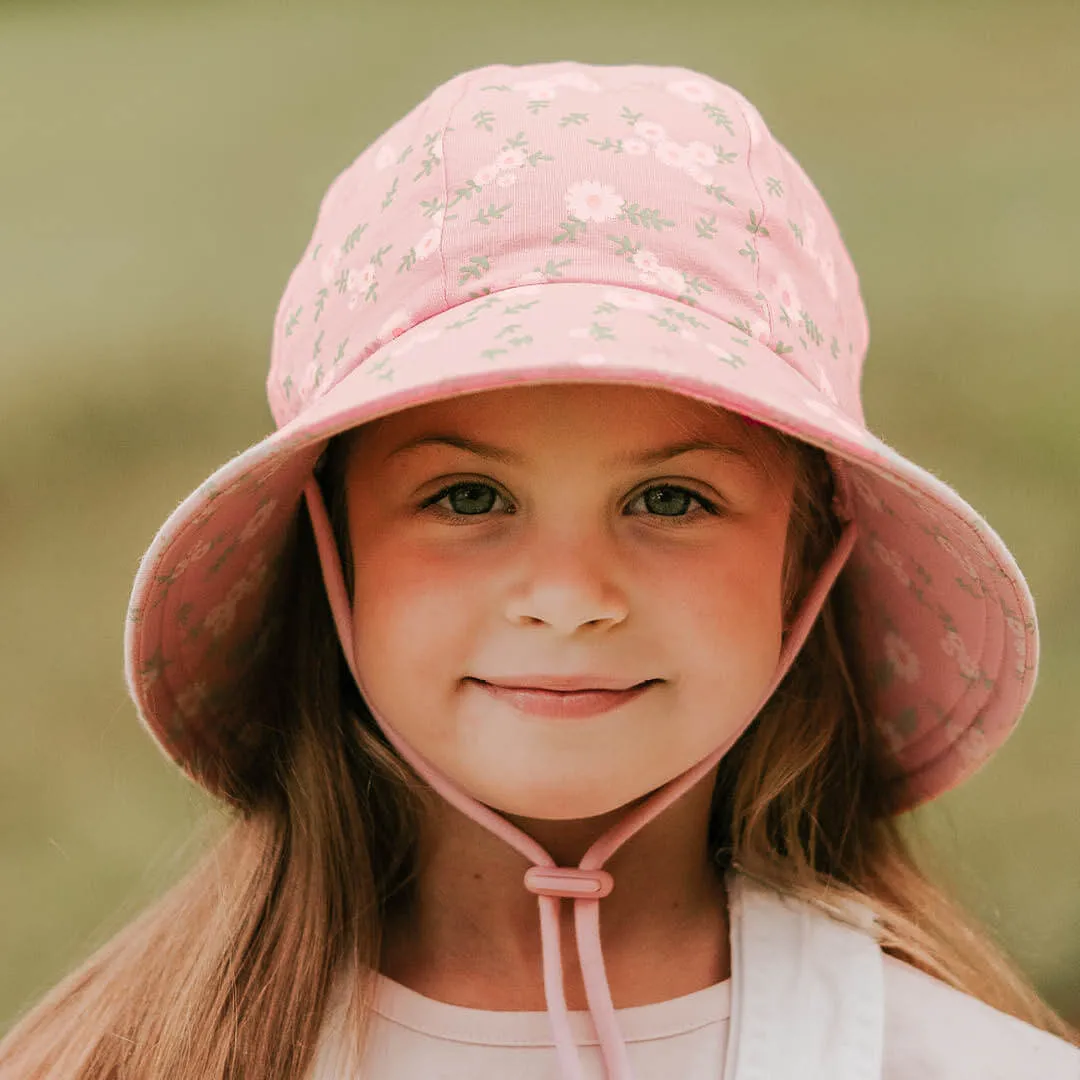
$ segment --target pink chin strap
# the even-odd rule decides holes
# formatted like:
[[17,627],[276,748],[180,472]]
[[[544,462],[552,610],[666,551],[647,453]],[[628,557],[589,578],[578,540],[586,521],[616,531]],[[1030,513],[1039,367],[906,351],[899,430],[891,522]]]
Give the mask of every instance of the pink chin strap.
[[[387,722],[371,710],[383,733],[405,761],[449,803],[518,851],[532,864],[524,877],[524,886],[538,897],[545,997],[564,1080],[583,1080],[584,1072],[570,1029],[564,989],[558,908],[563,898],[574,901],[575,934],[590,1015],[596,1028],[608,1080],[633,1080],[625,1044],[619,1031],[603,959],[599,928],[599,901],[613,890],[613,877],[602,868],[618,848],[698,782],[718,762],[763,707],[786,674],[820,612],[827,595],[850,555],[857,533],[855,522],[849,520],[789,631],[772,680],[735,735],[700,762],[653,793],[590,847],[577,867],[560,867],[536,841],[454,784],[414,751]],[[368,707],[353,653],[352,613],[337,546],[318,482],[313,476],[305,485],[305,495],[313,527],[322,573],[340,643],[350,670]]]

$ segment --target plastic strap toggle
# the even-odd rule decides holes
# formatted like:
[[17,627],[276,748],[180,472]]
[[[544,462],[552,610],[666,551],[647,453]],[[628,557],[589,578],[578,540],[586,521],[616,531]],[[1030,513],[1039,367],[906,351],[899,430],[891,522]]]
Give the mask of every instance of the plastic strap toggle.
[[574,867],[543,867],[533,866],[525,874],[524,881],[526,888],[535,895],[575,899],[600,899],[610,894],[614,886],[613,876],[605,870],[590,870]]

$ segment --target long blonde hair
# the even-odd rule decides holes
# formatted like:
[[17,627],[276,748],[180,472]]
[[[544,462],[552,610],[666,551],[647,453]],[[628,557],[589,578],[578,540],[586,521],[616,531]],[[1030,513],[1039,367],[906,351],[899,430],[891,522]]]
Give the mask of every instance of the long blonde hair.
[[[381,946],[381,926],[390,905],[408,897],[419,818],[429,792],[389,747],[369,715],[344,666],[323,591],[307,516],[300,513],[275,601],[284,617],[273,665],[254,673],[238,694],[238,705],[260,719],[266,734],[263,748],[226,780],[223,793],[234,807],[229,824],[195,868],[72,973],[22,1018],[0,1044],[0,1077],[98,1080],[218,1079],[300,1080],[311,1071],[315,1048],[345,971],[343,1031],[353,1061],[359,1060]],[[719,870],[733,865],[783,891],[832,908],[845,895],[870,905],[878,915],[886,951],[1005,1012],[1076,1043],[1078,1035],[1047,1006],[987,936],[919,869],[885,800],[889,761],[856,680],[850,592],[842,575],[786,680],[719,767],[709,839]],[[792,610],[838,535],[831,511],[831,474],[820,452],[763,428],[757,429],[795,461],[797,476],[785,571],[785,604]],[[332,445],[322,480],[343,555],[347,552],[340,440]]]

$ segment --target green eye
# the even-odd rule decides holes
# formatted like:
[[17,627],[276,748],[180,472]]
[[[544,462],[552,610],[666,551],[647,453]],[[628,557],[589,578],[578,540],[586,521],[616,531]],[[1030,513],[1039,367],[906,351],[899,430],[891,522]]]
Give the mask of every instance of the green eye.
[[448,500],[450,512],[463,516],[478,516],[490,512],[499,494],[490,485],[474,482],[455,484],[443,490],[430,501],[432,505]]
[[702,497],[687,489],[673,485],[660,485],[648,489],[635,499],[633,505],[640,501],[644,504],[648,515],[671,518],[683,518],[692,514],[694,502],[706,512],[716,514],[716,507]]

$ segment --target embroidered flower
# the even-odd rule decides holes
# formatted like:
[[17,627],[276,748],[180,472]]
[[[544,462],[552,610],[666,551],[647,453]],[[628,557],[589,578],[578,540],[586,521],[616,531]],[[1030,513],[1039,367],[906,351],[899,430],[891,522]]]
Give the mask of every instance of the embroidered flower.
[[200,681],[192,684],[176,695],[176,704],[179,711],[185,718],[192,719],[198,714],[208,695],[206,684]]
[[713,103],[715,96],[715,91],[712,85],[700,79],[687,79],[670,82],[666,87],[668,92],[689,102],[696,104],[702,104]]
[[798,320],[798,312],[804,308],[795,283],[790,274],[782,271],[777,277],[776,287],[780,303],[791,318]]
[[904,681],[910,684],[916,682],[922,673],[918,656],[908,643],[896,633],[889,631],[884,635],[883,644],[885,658],[893,672]]
[[875,537],[870,542],[871,549],[880,561],[888,567],[900,583],[906,587],[910,585],[910,578],[904,569],[903,558],[899,553],[888,548]]
[[622,146],[624,153],[634,156],[641,156],[649,153],[650,148],[649,143],[642,138],[629,137],[622,141]]
[[974,663],[968,654],[964,643],[955,629],[949,628],[940,642],[942,651],[947,655],[954,658],[961,674],[965,678],[971,680],[978,678],[979,674],[978,666]]
[[605,221],[616,217],[622,210],[625,200],[612,187],[593,181],[583,181],[573,185],[567,190],[565,201],[568,209],[575,218],[584,221]]
[[507,149],[499,153],[496,158],[494,164],[499,170],[516,169],[522,167],[525,163],[526,159],[526,155],[524,151],[517,147]]
[[682,293],[686,288],[685,276],[682,272],[670,267],[660,266],[656,273],[658,280],[663,287],[677,293]]
[[648,142],[655,143],[662,141],[666,138],[666,130],[661,124],[651,121],[642,120],[637,122],[634,126],[634,130],[640,137]]
[[647,249],[641,249],[632,255],[631,260],[636,269],[645,273],[655,274],[660,268],[660,263],[658,258],[654,253]]
[[676,142],[669,140],[662,140],[655,145],[654,149],[655,155],[662,164],[682,169],[687,167],[691,162],[685,147]]
[[385,142],[378,151],[375,160],[375,168],[379,171],[383,171],[395,164],[398,156],[397,152],[393,146]]
[[483,187],[495,180],[499,174],[499,169],[497,165],[493,164],[487,164],[479,168],[473,176],[473,181],[478,187]]
[[415,257],[418,262],[425,260],[439,249],[442,235],[441,227],[435,227],[424,233],[415,244]]
[[686,172],[688,176],[704,187],[713,184],[714,180],[714,175],[707,170],[693,164],[686,167]]
[[713,147],[699,140],[695,140],[686,144],[685,151],[690,161],[701,167],[714,167],[717,163],[716,153]]
[[256,510],[245,523],[238,536],[239,543],[247,543],[257,535],[266,525],[272,517],[277,506],[279,500],[272,498],[260,506]]
[[497,186],[504,188],[512,186],[517,183],[517,174],[510,171],[502,171],[496,178],[495,182]]

